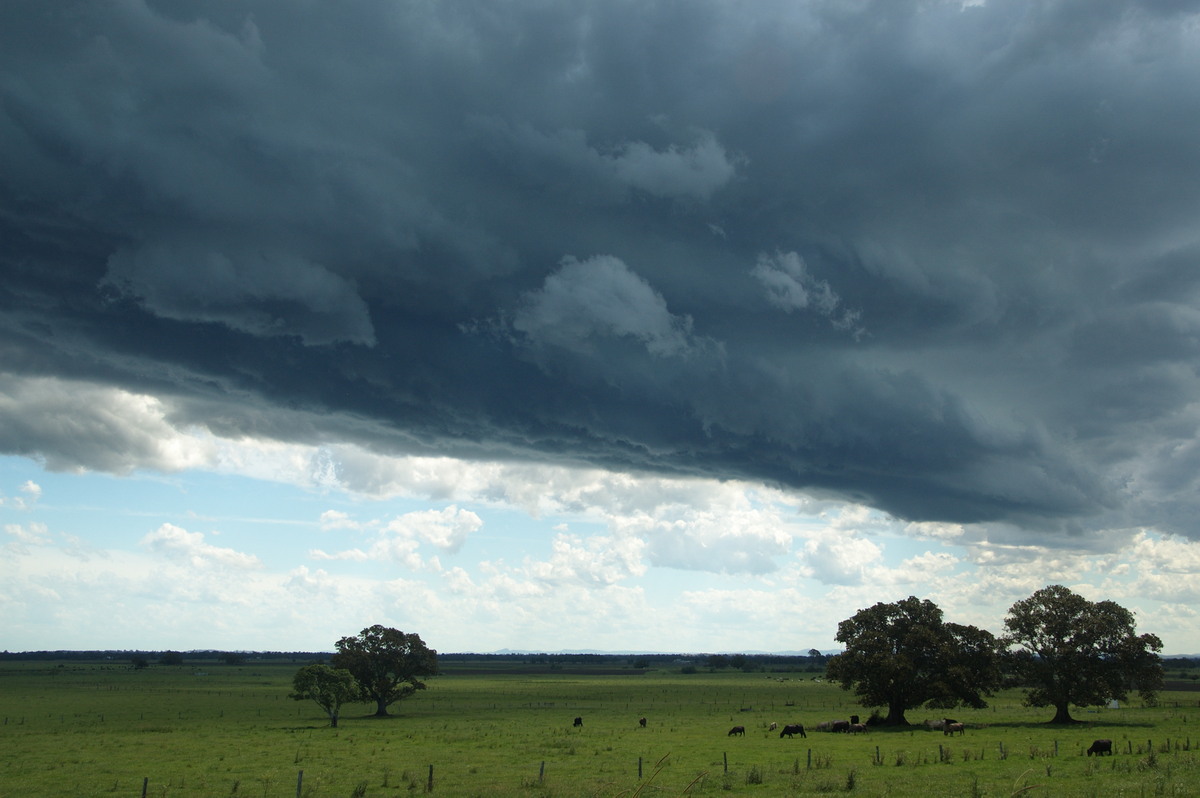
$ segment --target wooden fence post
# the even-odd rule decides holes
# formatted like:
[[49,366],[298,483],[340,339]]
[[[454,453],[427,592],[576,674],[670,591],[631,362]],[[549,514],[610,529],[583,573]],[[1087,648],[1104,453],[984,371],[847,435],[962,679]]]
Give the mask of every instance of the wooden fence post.
[[639,781],[643,778],[643,758],[639,756],[638,761],[638,777]]
[[728,769],[728,761],[727,752],[723,752],[724,772],[727,773]]
[[427,786],[427,792],[432,792],[434,788],[434,767],[431,763],[429,766],[429,770]]
[[298,771],[296,791],[296,798],[301,798],[302,793],[303,773],[302,769]]
[[545,762],[546,761],[542,760],[540,765],[539,772],[539,783],[544,781]]
[[147,794],[148,784],[148,777],[144,777],[142,791],[142,798],[146,798]]

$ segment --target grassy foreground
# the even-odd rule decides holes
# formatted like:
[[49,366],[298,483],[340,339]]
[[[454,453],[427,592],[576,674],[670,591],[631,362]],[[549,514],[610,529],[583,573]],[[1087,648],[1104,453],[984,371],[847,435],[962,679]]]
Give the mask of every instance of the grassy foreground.
[[[629,675],[529,674],[466,674],[435,677],[426,692],[393,706],[394,718],[374,719],[365,705],[347,706],[338,729],[330,729],[317,705],[288,700],[291,677],[302,663],[204,664],[131,670],[126,663],[8,663],[0,664],[0,797],[125,796],[183,797],[402,796],[428,792],[445,796],[635,796],[722,795],[795,796],[842,794],[869,796],[1200,796],[1200,692],[1167,692],[1159,706],[1076,711],[1085,724],[1069,728],[1046,726],[1050,712],[1021,707],[1019,693],[1002,693],[987,710],[956,710],[951,714],[968,725],[965,737],[951,737],[918,728],[851,736],[811,731],[819,721],[868,714],[839,689],[803,674],[634,672]],[[771,722],[805,724],[808,738],[783,739],[766,729]],[[1083,756],[1093,738],[1112,738],[1116,755],[1102,758]],[[920,710],[908,714],[914,724],[937,715]],[[733,724],[746,727],[745,737],[726,736]]]

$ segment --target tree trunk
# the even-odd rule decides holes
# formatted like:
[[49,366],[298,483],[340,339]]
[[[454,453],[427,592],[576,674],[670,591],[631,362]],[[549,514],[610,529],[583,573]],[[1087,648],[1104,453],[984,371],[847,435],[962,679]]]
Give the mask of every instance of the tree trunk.
[[389,716],[387,709],[388,704],[383,699],[377,699],[377,712],[375,713],[375,717],[385,717]]
[[1066,702],[1055,704],[1056,713],[1054,717],[1050,722],[1052,724],[1068,724],[1076,722],[1069,714],[1069,704]]
[[903,703],[889,704],[888,714],[884,721],[884,725],[890,725],[905,726],[909,725],[905,717],[905,709]]
[[330,728],[337,728],[338,724],[338,713],[336,712],[329,713],[330,721]]

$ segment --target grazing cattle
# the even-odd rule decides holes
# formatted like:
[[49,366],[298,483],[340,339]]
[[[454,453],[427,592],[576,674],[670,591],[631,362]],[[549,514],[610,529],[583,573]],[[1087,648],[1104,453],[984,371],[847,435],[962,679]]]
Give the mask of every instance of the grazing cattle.
[[860,717],[857,715],[851,715],[849,721],[852,726],[860,723]]
[[815,726],[815,730],[825,732],[831,731],[834,723],[833,721],[823,721],[825,722],[820,722]]
[[1112,741],[1109,739],[1096,739],[1087,750],[1087,757],[1095,754],[1099,756],[1106,753],[1111,756],[1113,754],[1112,747]]
[[581,727],[583,724],[582,718],[580,717],[576,717],[573,723],[574,727]]
[[784,726],[780,733],[780,738],[787,736],[789,738],[798,733],[801,737],[807,737],[805,730],[802,724],[789,724]]
[[738,725],[731,728],[727,734],[727,736],[733,736],[738,735],[745,736],[745,730],[744,726]]
[[639,723],[640,727],[645,728],[647,724],[647,719],[643,716],[643,717],[639,718]]
[[836,720],[838,721],[833,721],[831,726],[830,731],[835,732],[849,732],[850,728],[850,722],[843,720]]
[[769,731],[773,731],[777,729],[777,724],[776,722],[772,722],[769,726]]
[[854,723],[849,725],[848,733],[867,733],[867,728],[865,724],[861,723]]
[[963,723],[959,722],[953,722],[945,725],[943,729],[944,735],[949,736],[953,736],[954,734],[965,735],[965,727]]

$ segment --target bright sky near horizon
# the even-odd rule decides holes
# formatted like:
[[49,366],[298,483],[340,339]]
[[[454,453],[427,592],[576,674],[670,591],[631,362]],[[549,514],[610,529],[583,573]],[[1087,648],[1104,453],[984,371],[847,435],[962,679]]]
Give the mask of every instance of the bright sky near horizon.
[[1000,632],[1008,606],[1050,583],[1123,604],[1174,653],[1200,653],[1200,143],[1200,1],[761,0],[595,0],[409,3],[351,0],[340,4],[142,0],[105,3],[16,0],[0,7],[0,649],[163,648],[320,649],[375,622],[417,633],[438,651],[548,650],[773,651],[835,648],[836,623],[870,604],[913,596],[935,600],[950,620]]
[[[835,650],[836,623],[866,605],[916,595],[934,600],[951,620],[1000,632],[1007,606],[1046,583],[1065,583],[1094,600],[1110,597],[1137,611],[1140,629],[1161,635],[1171,654],[1200,651],[1193,605],[1171,601],[1168,572],[1194,567],[1195,545],[1140,533],[1122,549],[1071,552],[970,540],[958,525],[905,523],[862,506],[816,501],[750,484],[626,475],[594,470],[472,464],[446,459],[388,460],[393,482],[386,495],[354,496],[322,472],[330,453],[315,449],[240,443],[224,453],[243,467],[120,476],[48,473],[26,458],[4,458],[0,464],[8,488],[0,498],[4,535],[4,650],[141,649],[329,650],[336,639],[376,622],[419,633],[429,646],[442,651],[574,650],[697,652]],[[212,442],[179,439],[178,451]]]

